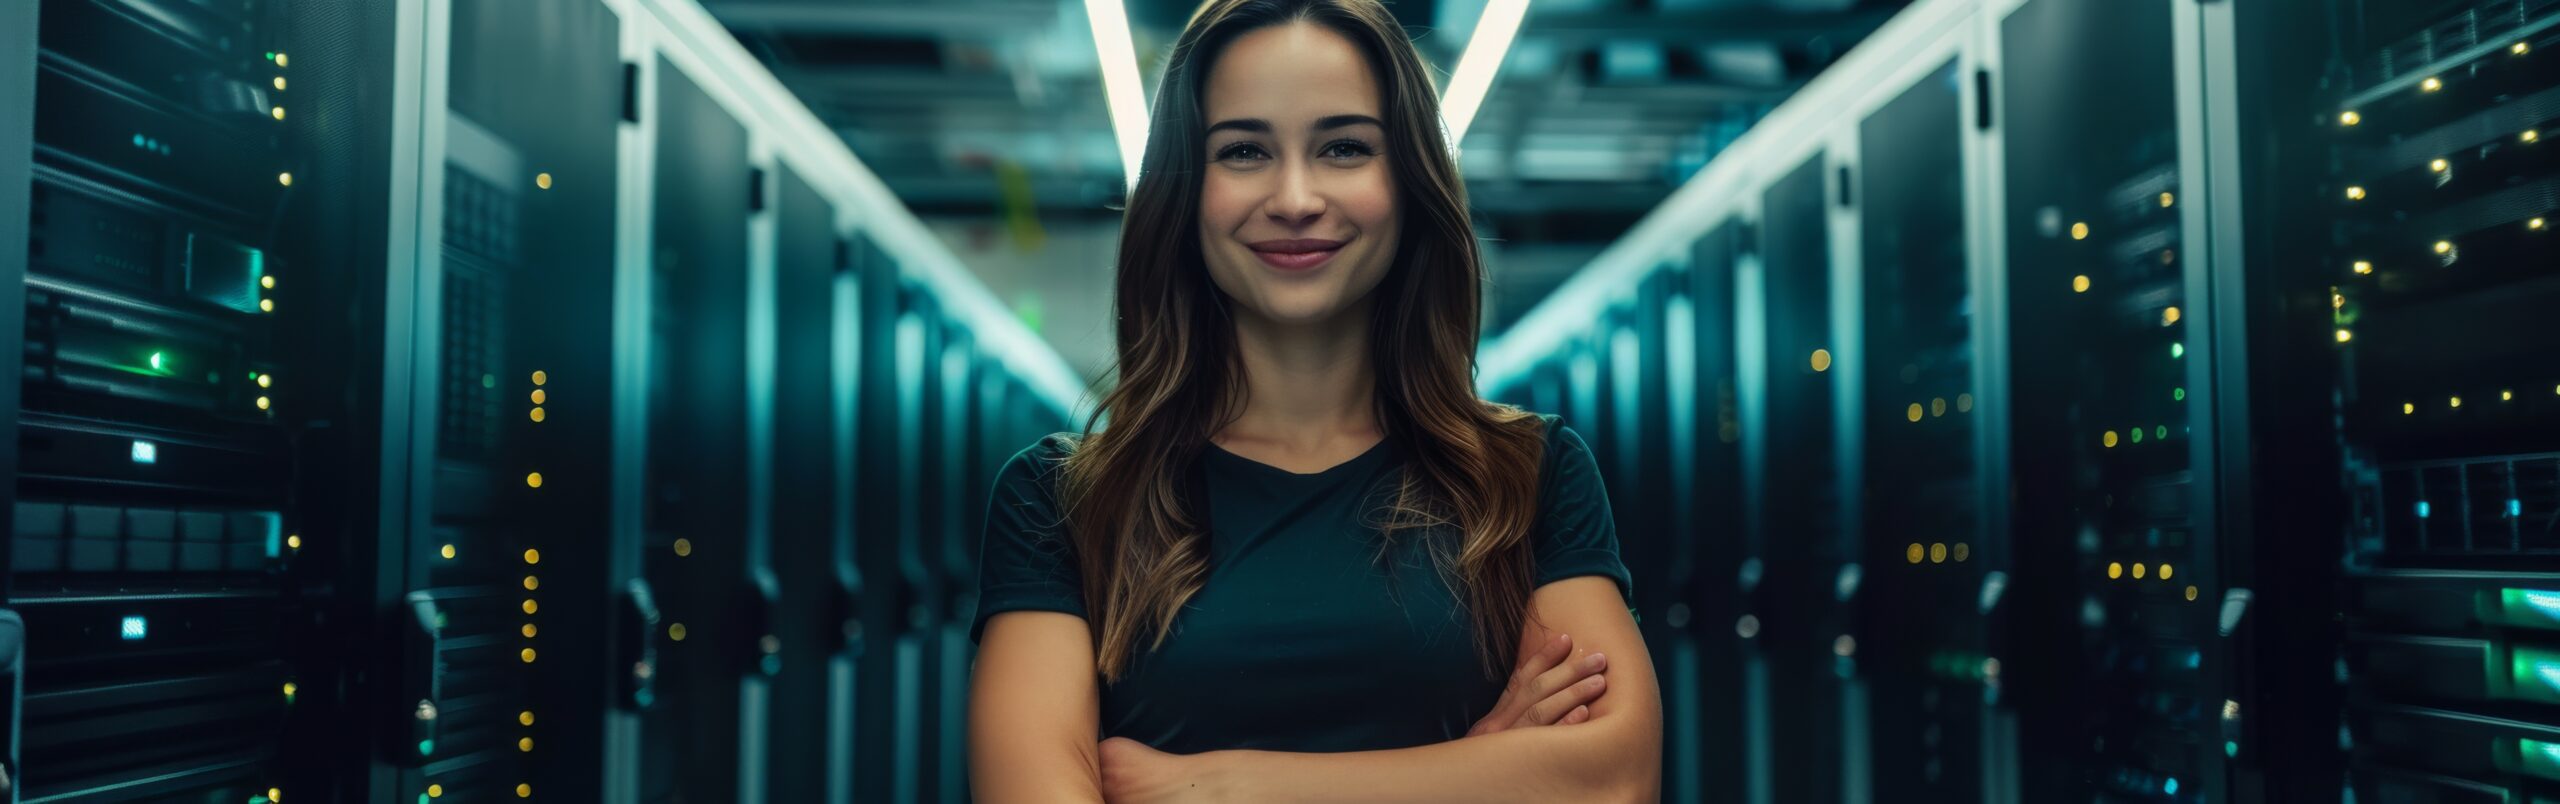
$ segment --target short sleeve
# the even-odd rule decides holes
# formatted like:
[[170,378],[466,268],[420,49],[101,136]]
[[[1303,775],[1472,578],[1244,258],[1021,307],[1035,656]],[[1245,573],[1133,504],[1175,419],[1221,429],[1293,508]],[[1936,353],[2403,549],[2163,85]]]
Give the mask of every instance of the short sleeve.
[[1052,435],[1015,454],[1000,471],[990,495],[983,533],[978,587],[980,595],[969,636],[975,644],[991,616],[1008,611],[1050,611],[1085,616],[1080,577],[1055,493],[1056,475],[1068,449],[1063,437]]
[[1542,586],[1566,578],[1589,575],[1604,576],[1615,582],[1631,611],[1635,608],[1631,575],[1623,563],[1615,530],[1615,522],[1595,460],[1585,442],[1555,416],[1544,416],[1548,435],[1542,470],[1538,513],[1532,539],[1536,586]]

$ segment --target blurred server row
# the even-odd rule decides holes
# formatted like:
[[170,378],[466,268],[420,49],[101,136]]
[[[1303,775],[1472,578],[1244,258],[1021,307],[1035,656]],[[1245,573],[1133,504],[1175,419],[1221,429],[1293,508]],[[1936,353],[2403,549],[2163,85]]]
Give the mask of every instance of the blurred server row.
[[24,332],[15,360],[12,527],[0,561],[0,667],[7,667],[6,788],[17,801],[964,801],[961,717],[978,505],[1009,450],[1070,423],[1074,377],[984,293],[825,128],[691,0],[45,0],[0,7],[0,270],[0,313]]
[[1869,801],[2560,801],[2560,423],[2560,240],[2560,165],[2541,141],[2560,112],[2560,2],[1921,0],[1776,111],[1484,353],[1487,394],[1563,416],[1589,435],[1609,484],[1668,708],[1667,798],[1736,802]]

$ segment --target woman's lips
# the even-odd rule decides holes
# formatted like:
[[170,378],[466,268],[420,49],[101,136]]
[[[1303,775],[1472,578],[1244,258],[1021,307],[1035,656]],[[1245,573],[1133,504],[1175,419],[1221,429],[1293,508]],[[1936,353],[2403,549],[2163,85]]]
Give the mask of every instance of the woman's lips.
[[1293,272],[1311,270],[1326,262],[1341,249],[1344,241],[1306,239],[1263,241],[1248,245],[1258,258],[1275,269]]

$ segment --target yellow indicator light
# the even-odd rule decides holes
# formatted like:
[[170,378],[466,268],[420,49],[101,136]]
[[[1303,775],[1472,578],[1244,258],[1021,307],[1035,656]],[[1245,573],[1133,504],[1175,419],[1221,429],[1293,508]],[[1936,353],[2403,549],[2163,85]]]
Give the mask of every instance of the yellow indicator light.
[[520,752],[530,752],[534,743],[530,737],[524,737],[519,739],[517,744]]
[[685,639],[687,631],[685,626],[681,622],[671,624],[668,629],[669,638],[673,641],[681,642]]
[[534,624],[528,623],[520,626],[520,632],[524,638],[533,638],[537,636],[538,630]]
[[2434,252],[2441,255],[2449,253],[2453,250],[2454,246],[2450,241],[2444,241],[2440,240],[2435,243],[2433,247]]
[[290,187],[293,181],[292,174],[288,172],[283,172],[278,175],[278,180],[280,185]]
[[2404,415],[2413,415],[2415,411],[2414,403],[2404,402],[2403,409]]
[[1972,409],[1974,404],[1972,396],[1968,393],[1958,395],[1956,402],[1956,407],[1959,412],[1968,412]]
[[2117,579],[2122,577],[2123,571],[2123,565],[2119,562],[2112,562],[2108,565],[2107,572],[2109,579]]
[[689,539],[680,537],[673,541],[673,550],[676,555],[680,557],[684,557],[689,556],[692,551],[692,545]]
[[281,76],[273,77],[272,86],[279,91],[283,91],[287,89],[287,80]]
[[286,542],[288,548],[297,550],[302,546],[301,541],[298,535],[289,535]]
[[519,712],[519,723],[523,726],[530,726],[534,724],[535,720],[534,714],[529,710],[524,710]]
[[530,397],[531,402],[538,405],[546,402],[547,398],[547,394],[544,390],[537,388],[531,392]]
[[2072,281],[2072,288],[2075,293],[2084,293],[2090,288],[2091,282],[2090,278],[2085,275],[2076,275]]
[[261,373],[257,378],[256,382],[259,387],[264,388],[270,387],[272,383],[272,379],[271,375]]
[[2519,133],[2518,137],[2520,142],[2528,144],[2534,143],[2538,141],[2538,130],[2532,129],[2528,129]]
[[2348,329],[2340,328],[2335,331],[2335,338],[2338,343],[2347,343],[2351,341],[2353,336],[2352,331]]
[[1925,551],[1923,545],[1915,542],[1908,545],[1906,549],[1906,558],[1908,563],[1917,564],[1923,560]]
[[2165,563],[2159,566],[2158,578],[2162,580],[2168,580],[2172,578],[2174,570],[2172,565]]
[[1959,563],[1964,562],[1969,559],[1969,543],[1960,542],[1953,545],[1951,553],[1953,559]]
[[523,554],[523,559],[526,564],[530,565],[539,564],[540,556],[538,549],[526,549]]
[[2528,42],[2522,41],[2518,41],[2511,45],[2510,50],[2510,54],[2520,56],[2525,55],[2531,52],[2531,48]]
[[271,787],[268,791],[268,799],[272,802],[281,802],[280,788]]
[[2167,208],[2173,206],[2175,198],[2172,192],[2161,192],[2158,197],[2160,207]]
[[1929,558],[1932,563],[1944,563],[1947,557],[1947,545],[1943,543],[1932,543],[1929,549]]
[[529,418],[532,422],[539,423],[545,421],[547,417],[545,410],[540,407],[534,407],[528,413]]
[[2450,407],[2455,408],[2461,407],[2462,401],[2459,396],[2450,397]]
[[430,784],[427,789],[427,795],[432,798],[439,797],[442,795],[443,789],[440,784]]
[[2501,402],[2513,401],[2513,392],[2511,389],[2501,390]]
[[551,174],[545,172],[536,174],[535,183],[538,188],[546,190],[552,188],[552,179]]
[[284,120],[286,115],[286,111],[284,107],[280,106],[274,106],[271,111],[272,118],[278,121]]
[[1825,372],[1832,364],[1832,355],[1825,349],[1816,349],[1810,355],[1810,367],[1817,372]]
[[547,380],[547,372],[541,370],[537,370],[531,373],[531,380],[534,385],[539,386],[546,384]]
[[275,307],[272,299],[261,299],[259,305],[262,312],[273,312]]
[[452,559],[456,557],[457,551],[455,545],[451,544],[444,544],[440,549],[440,555],[446,559]]
[[2102,443],[2104,447],[2111,448],[2117,445],[2119,440],[2118,434],[2112,430],[2107,430],[2102,435]]
[[2374,269],[2372,263],[2363,260],[2359,260],[2354,262],[2352,266],[2354,273],[2361,275],[2368,275],[2372,273]]
[[2341,112],[2338,119],[2341,125],[2346,126],[2353,126],[2358,125],[2361,121],[2361,117],[2359,113],[2351,110]]
[[2089,233],[2089,226],[2084,222],[2075,222],[2071,228],[2072,239],[2077,240],[2085,240]]
[[260,396],[255,399],[254,405],[260,410],[267,410],[271,408],[272,403],[270,398],[265,396]]
[[2182,315],[2180,308],[2173,306],[2164,309],[2161,314],[2163,326],[2174,324],[2178,322]]
[[1910,404],[1906,411],[1906,418],[1911,422],[1918,422],[1922,420],[1924,413],[1922,406],[1916,402]]
[[260,283],[263,288],[272,289],[276,286],[276,278],[272,275],[265,275],[260,278]]
[[2442,158],[2435,158],[2430,161],[2429,166],[2431,172],[2444,172],[2449,169],[2449,160]]
[[288,58],[286,53],[282,52],[275,53],[274,63],[280,68],[288,66]]
[[527,591],[538,589],[539,584],[537,576],[529,575],[524,577],[522,584]]
[[527,475],[525,481],[527,486],[531,488],[538,488],[542,486],[544,480],[540,472],[532,472]]
[[2366,196],[2366,192],[2364,188],[2360,186],[2349,186],[2345,191],[2346,197],[2350,200],[2363,200]]
[[296,683],[292,682],[285,682],[282,686],[282,691],[285,696],[289,698],[295,695],[298,689]]
[[1944,415],[1947,407],[1947,400],[1942,397],[1937,398],[1933,398],[1930,404],[1930,413],[1932,417],[1940,417]]
[[2132,565],[2132,577],[2139,580],[2145,576],[2145,565],[2141,563],[2136,563]]
[[2189,601],[2193,601],[2197,599],[2199,592],[2198,586],[2190,585],[2185,588],[2184,593],[2185,599]]
[[521,661],[525,663],[531,663],[535,661],[536,657],[535,651],[531,648],[525,648],[520,651]]
[[523,601],[521,605],[521,609],[524,613],[529,615],[534,614],[538,611],[538,605],[535,600],[528,598]]
[[2420,86],[2422,91],[2429,92],[2433,92],[2441,90],[2443,86],[2442,81],[2437,77],[2430,77],[2423,80]]
[[2527,229],[2537,231],[2543,230],[2546,226],[2546,220],[2541,217],[2536,217],[2531,219],[2527,223]]
[[520,783],[514,790],[519,798],[529,798],[531,794],[531,789],[529,784]]
[[2332,296],[2332,303],[2333,309],[2343,309],[2344,299],[2342,294],[2333,291]]

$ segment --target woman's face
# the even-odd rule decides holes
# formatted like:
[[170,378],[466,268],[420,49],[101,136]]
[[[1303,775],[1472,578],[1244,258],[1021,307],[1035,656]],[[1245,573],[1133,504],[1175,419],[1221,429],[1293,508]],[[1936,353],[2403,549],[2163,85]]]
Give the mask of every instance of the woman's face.
[[1236,302],[1239,313],[1283,324],[1325,323],[1356,308],[1384,277],[1396,252],[1399,218],[1386,144],[1379,85],[1365,58],[1350,41],[1322,26],[1300,22],[1254,30],[1234,40],[1210,67],[1203,104],[1208,130],[1199,222],[1204,259],[1213,282]]

